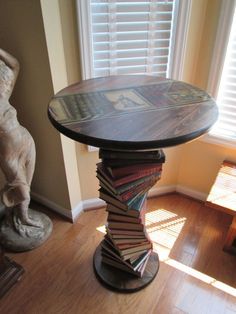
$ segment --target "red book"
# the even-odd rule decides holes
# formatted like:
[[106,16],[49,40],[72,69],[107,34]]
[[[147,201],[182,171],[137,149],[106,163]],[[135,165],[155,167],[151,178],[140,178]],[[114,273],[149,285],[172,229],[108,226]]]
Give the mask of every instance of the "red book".
[[157,171],[160,171],[157,169],[161,169],[162,165],[162,163],[151,163],[149,164],[137,164],[121,167],[117,167],[115,168],[111,167],[107,167],[107,169],[113,178],[116,179],[126,176],[126,175],[136,173],[134,174],[142,173],[147,170],[154,169]]
[[152,187],[158,180],[160,178],[155,178],[155,179],[145,182],[144,182],[141,184],[132,188],[129,190],[121,194],[116,196],[116,197],[122,201],[127,201],[133,197],[137,194],[141,192],[146,190],[148,187],[148,189]]
[[149,176],[158,172],[161,172],[162,170],[162,165],[158,165],[160,166],[148,169],[144,169],[126,176],[120,177],[122,178],[114,179],[113,183],[114,187],[117,187],[122,185],[136,180],[144,177]]
[[[111,187],[112,189],[139,179],[160,173],[162,169],[162,163],[157,166],[151,168],[143,169],[138,170],[140,171],[129,173],[131,174],[125,174],[121,177],[115,178],[117,177],[112,176],[110,172],[108,170],[102,163],[98,163],[97,166],[97,176],[99,180],[101,180]],[[124,169],[122,168],[116,168],[119,169]]]

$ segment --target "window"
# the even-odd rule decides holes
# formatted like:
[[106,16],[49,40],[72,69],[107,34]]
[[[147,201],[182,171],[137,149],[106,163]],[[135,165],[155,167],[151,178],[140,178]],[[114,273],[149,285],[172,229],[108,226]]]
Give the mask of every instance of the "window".
[[77,0],[78,22],[79,28],[83,78],[98,77],[112,75],[135,74],[149,74],[180,79],[181,77],[183,54],[185,44],[186,32],[191,1],[171,0],[138,0],[134,1],[122,0]]
[[[88,79],[94,77],[99,77],[113,75],[138,74],[145,74],[162,76],[177,79],[181,79],[182,75],[185,47],[191,4],[191,0],[76,0],[81,59],[82,79]],[[93,147],[89,146],[87,150],[91,151],[98,150]]]
[[236,146],[236,6],[235,1],[224,1],[222,3],[221,14],[219,22],[217,35],[213,58],[211,71],[209,81],[209,91],[216,99],[219,109],[219,119],[210,133],[213,137],[213,141],[228,144],[231,146]]

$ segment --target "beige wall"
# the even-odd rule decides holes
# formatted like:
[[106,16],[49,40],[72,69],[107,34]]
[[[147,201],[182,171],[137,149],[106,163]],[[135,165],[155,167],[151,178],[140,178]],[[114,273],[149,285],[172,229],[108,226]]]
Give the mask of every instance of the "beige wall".
[[[37,156],[36,167],[32,185],[32,190],[38,194],[63,207],[69,209],[70,207],[61,146],[60,138],[58,134],[50,124],[47,117],[47,105],[53,94],[53,90],[42,19],[40,1],[25,0],[19,1],[9,0],[7,1],[0,1],[0,47],[14,55],[20,62],[21,68],[14,92],[11,102],[17,110],[20,123],[26,127],[32,135],[36,144]],[[1,187],[4,181],[1,180]]]
[[217,173],[223,160],[228,160],[236,162],[236,149],[229,149],[225,147],[217,145],[211,144],[206,143],[201,141],[196,141],[185,145],[182,154],[182,158],[179,170],[179,175],[178,182],[182,185],[202,193],[207,194],[215,180]]
[[[88,153],[85,145],[61,141],[59,135],[51,126],[47,119],[46,112],[48,101],[56,89],[79,80],[81,76],[77,35],[75,0],[43,0],[39,1],[25,0],[17,1],[9,0],[0,2],[0,42],[2,47],[17,57],[21,64],[21,70],[12,101],[18,111],[19,119],[31,132],[35,140],[37,148],[37,160],[36,169],[32,186],[33,190],[65,208],[71,208],[77,201],[97,197],[98,182],[95,176],[95,170],[98,159],[97,152]],[[236,154],[235,150],[198,141],[165,150],[167,159],[162,178],[158,185],[162,186],[179,184],[204,193],[208,192],[222,160],[226,158],[236,161]],[[190,28],[188,32],[187,51],[185,59],[184,80],[206,89],[207,80],[219,13],[220,0],[193,0],[192,11],[190,21]],[[73,179],[73,171],[67,155],[71,155],[77,164],[78,172]],[[63,157],[65,159],[67,171],[64,167]],[[43,18],[41,14],[40,4],[43,11]],[[70,201],[73,193],[73,202]],[[66,179],[66,171],[67,173],[68,185]],[[0,177],[0,183],[4,181]]]

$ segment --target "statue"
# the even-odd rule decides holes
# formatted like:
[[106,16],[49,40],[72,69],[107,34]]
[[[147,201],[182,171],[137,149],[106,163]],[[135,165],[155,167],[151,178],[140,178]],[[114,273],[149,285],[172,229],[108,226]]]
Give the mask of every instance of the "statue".
[[35,157],[36,157],[34,141],[27,129],[20,125],[17,119],[17,111],[9,104],[9,99],[11,95],[19,72],[19,62],[12,56],[0,48],[0,167],[6,178],[6,184],[1,193],[2,201],[7,209],[5,218],[0,226],[0,241],[3,246],[13,251],[22,251],[29,250],[43,243],[48,237],[52,230],[52,224],[50,219],[44,214],[29,209],[30,197],[30,187],[33,176],[35,165]]

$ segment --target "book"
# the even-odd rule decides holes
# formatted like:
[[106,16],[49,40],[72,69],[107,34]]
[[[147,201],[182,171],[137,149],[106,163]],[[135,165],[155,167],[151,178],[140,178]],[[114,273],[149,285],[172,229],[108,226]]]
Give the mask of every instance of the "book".
[[146,192],[150,189],[148,187],[147,190],[143,191],[140,193],[135,195],[133,198],[123,202],[114,197],[114,195],[113,195],[106,190],[102,188],[99,189],[99,194],[100,198],[109,203],[117,207],[126,211],[130,209],[135,209],[139,210],[140,202],[144,197],[145,200],[146,196]]
[[120,240],[125,239],[123,240],[132,239],[140,239],[145,238],[145,234],[141,235],[130,235],[120,234],[116,235],[118,234],[113,234],[112,237],[114,239]]
[[138,224],[143,222],[142,221],[141,218],[135,217],[130,217],[123,215],[116,214],[110,213],[108,215],[108,221],[116,221],[125,222],[134,223]]
[[144,252],[142,251],[152,249],[152,244],[149,242],[145,243],[144,243],[140,245],[137,245],[129,247],[122,248],[118,248],[118,251],[121,256],[127,256],[128,254],[137,253],[138,255],[138,252]]
[[135,165],[138,163],[143,164],[149,164],[158,163],[160,164],[165,162],[165,158],[164,156],[158,160],[154,160],[154,161],[150,159],[138,160],[139,161],[135,160],[123,159],[124,160],[118,159],[104,159],[102,160],[103,164],[107,167],[121,167]]
[[141,236],[145,235],[145,233],[142,229],[141,231],[135,230],[131,230],[115,229],[109,228],[107,224],[106,229],[107,230],[108,230],[110,234],[115,235],[124,235]]
[[114,187],[118,187],[125,184],[135,181],[139,179],[147,177],[153,175],[162,171],[162,165],[157,166],[159,167],[154,167],[146,170],[144,169],[132,174],[124,176],[118,179],[114,179],[113,181],[113,185]]
[[[134,204],[137,205],[135,208],[128,208],[128,210],[125,210],[118,207],[112,204],[108,203],[107,206],[106,211],[113,213],[119,214],[132,217],[138,217],[140,216],[140,212],[144,210],[146,207],[145,208],[146,200],[146,194],[144,194],[137,198],[137,202]],[[133,205],[132,207],[134,207]]]
[[118,186],[115,186],[112,181],[112,179],[107,176],[106,177],[98,171],[97,173],[97,177],[99,180],[100,186],[104,187],[104,188],[113,193],[118,195],[124,193],[124,192],[132,189],[145,182],[148,182],[154,180],[158,180],[160,177],[161,172],[159,171],[154,173],[150,175],[146,175],[139,178],[134,178],[134,180],[128,182]]
[[[135,172],[130,173],[132,174],[123,174],[123,176],[118,178],[116,178],[109,173],[108,170],[99,163],[98,165],[97,163],[97,178],[105,183],[112,190],[114,190],[119,187],[129,183],[137,181],[139,179],[145,179],[150,176],[159,173],[161,173],[162,168],[162,164],[158,164],[158,166],[153,167],[145,169],[140,169],[142,170]],[[118,169],[122,169],[124,168],[120,168]]]
[[121,256],[128,253],[131,253],[145,249],[150,249],[152,248],[152,244],[146,237],[144,241],[141,240],[140,242],[136,243],[132,243],[116,244],[110,236],[109,234],[106,234],[105,239],[107,239],[115,249]]
[[139,251],[140,255],[144,250],[147,250],[152,249],[152,245],[149,241],[148,243],[144,243],[144,244],[131,247],[126,248],[121,250],[120,248],[119,252],[120,250],[120,255],[123,256],[127,256],[127,254],[138,253]]
[[118,237],[118,238],[114,235],[112,235],[109,231],[109,229],[107,229],[107,236],[111,241],[114,245],[115,246],[120,247],[118,246],[123,244],[130,245],[128,244],[133,245],[143,242],[147,241],[147,238],[144,233],[142,236],[135,236],[123,235],[123,237],[122,238]]
[[110,193],[110,194],[115,195],[117,194],[116,189],[111,185],[102,177],[101,176],[100,174],[96,174],[98,175],[96,176],[99,180],[99,186]]
[[132,258],[136,259],[137,258],[141,255],[148,251],[148,249],[144,249],[142,250],[129,253],[124,253],[122,256],[119,252],[114,246],[109,239],[105,235],[104,240],[100,246],[104,247],[104,242],[105,240],[106,245],[106,249],[112,254],[112,251],[114,254],[114,252],[120,256],[123,261],[126,261],[131,259]]
[[134,151],[118,151],[112,150],[100,149],[99,152],[99,158],[102,159],[119,159],[142,160],[146,160],[148,159],[153,160],[160,159],[163,155],[164,154],[162,150],[158,150]]
[[142,224],[129,223],[124,222],[108,221],[108,227],[109,229],[113,229],[130,230],[128,231],[134,230],[139,231],[143,231],[144,227],[144,225]]
[[142,274],[137,271],[135,271],[128,267],[124,264],[120,263],[117,261],[113,259],[107,257],[103,255],[102,256],[102,262],[109,265],[127,272],[137,276],[140,277],[141,277]]
[[138,185],[130,185],[130,188],[126,187],[125,186],[125,190],[121,189],[119,190],[113,191],[108,187],[101,181],[99,183],[101,188],[112,196],[118,200],[122,202],[127,202],[131,200],[132,201],[135,196],[140,194],[141,193],[146,192],[146,190],[148,190],[157,182],[160,177],[159,173],[158,175],[155,176],[153,175],[145,181],[141,182],[140,181]]
[[128,201],[137,195],[138,195],[143,192],[148,190],[159,180],[160,176],[159,175],[155,177],[151,179],[150,179],[147,181],[145,181],[138,185],[133,187],[126,191],[121,193],[122,194],[117,194],[117,197],[122,201]]
[[114,167],[109,167],[111,166],[106,167],[106,172],[109,173],[113,180],[120,180],[128,175],[138,174],[143,173],[148,173],[153,171],[155,173],[156,171],[160,171],[162,168],[162,163],[155,163],[143,164],[137,163],[135,164],[134,164],[126,166]]
[[147,241],[146,240],[146,238],[145,237],[139,238],[129,238],[119,239],[112,237],[112,240],[115,245],[126,244],[135,244],[143,242]]
[[112,260],[129,268],[130,270],[135,271],[135,270],[132,266],[128,261],[124,261],[117,255],[113,255],[109,253],[103,248],[102,249],[101,253],[102,257],[102,261],[104,256],[105,257],[109,259],[110,260]]
[[143,253],[138,257],[132,258],[128,260],[130,264],[131,264],[134,269],[135,269],[139,268],[144,261],[151,255],[152,251],[151,249],[149,250],[148,250],[144,253]]
[[127,191],[129,191],[137,187],[146,182],[151,182],[159,179],[160,177],[160,172],[157,172],[157,173],[147,176],[145,176],[136,180],[130,182],[116,188],[116,192],[117,194],[121,194]]
[[[144,241],[142,240],[136,243],[121,243],[117,244],[113,242],[113,243],[119,251],[123,252],[124,251],[128,249],[130,249],[142,246],[146,244],[149,244],[149,242],[146,238]],[[112,238],[111,240],[113,241]]]
[[140,277],[142,277],[145,270],[146,265],[149,258],[149,256],[148,255],[142,264],[141,264],[137,270],[132,270],[134,269],[130,268],[124,264],[116,260],[105,255],[102,255],[102,262],[109,265],[127,272],[137,276]]
[[97,164],[97,176],[99,173],[99,177],[100,176],[110,184],[113,186],[114,186],[113,183],[113,179],[111,175],[108,170],[104,166],[102,162],[98,163]]
[[112,254],[109,249],[108,247],[107,249],[107,245],[108,244],[104,243],[101,250],[102,256],[104,256],[110,259],[112,259],[116,261],[125,265],[131,269],[135,271],[139,269],[140,267],[150,255],[152,251],[153,250],[148,250],[137,257],[124,261],[117,253],[112,251]]

